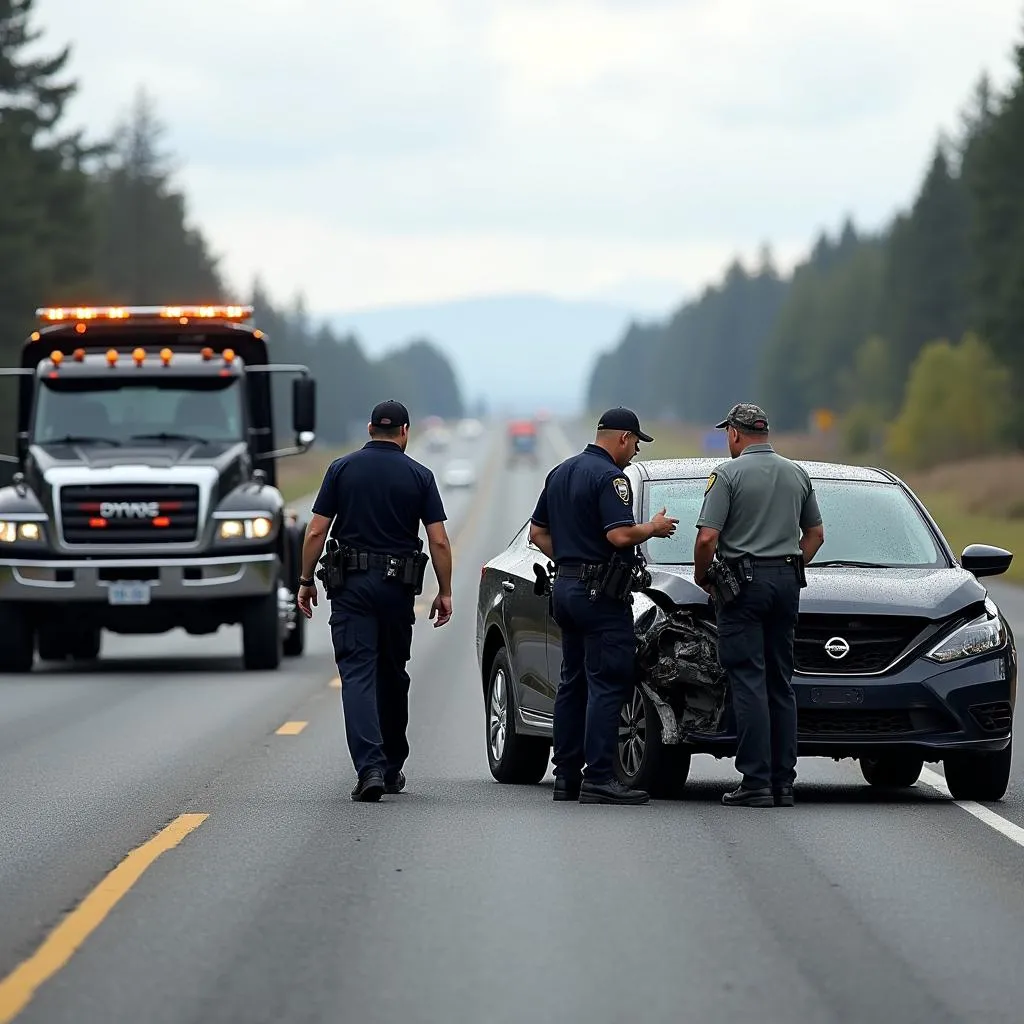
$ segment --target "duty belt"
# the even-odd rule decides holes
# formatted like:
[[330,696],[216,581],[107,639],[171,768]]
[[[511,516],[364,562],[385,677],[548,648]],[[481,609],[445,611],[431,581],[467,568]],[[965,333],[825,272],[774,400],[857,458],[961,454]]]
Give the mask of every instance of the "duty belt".
[[555,566],[555,573],[556,577],[586,580],[600,574],[605,567],[604,563],[575,563],[573,564],[560,564]]
[[796,564],[800,556],[796,555],[792,556],[772,557],[767,558],[752,556],[747,556],[737,559],[723,559],[732,568],[736,568],[742,565],[747,560],[755,566],[791,566]]

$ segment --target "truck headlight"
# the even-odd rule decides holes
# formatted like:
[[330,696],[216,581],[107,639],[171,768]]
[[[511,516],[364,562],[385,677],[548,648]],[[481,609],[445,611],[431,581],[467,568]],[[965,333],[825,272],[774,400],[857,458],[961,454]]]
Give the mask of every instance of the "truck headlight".
[[42,531],[39,523],[28,521],[17,522],[19,521],[0,520],[0,543],[14,543],[18,541],[37,542],[42,539]]
[[1001,619],[997,616],[985,614],[962,626],[942,641],[928,653],[927,657],[940,663],[946,663],[982,654],[1002,647],[1006,639],[1006,635]]
[[268,537],[273,529],[273,520],[266,516],[260,516],[235,519],[225,519],[220,522],[218,533],[218,537],[223,540],[248,539],[262,539]]

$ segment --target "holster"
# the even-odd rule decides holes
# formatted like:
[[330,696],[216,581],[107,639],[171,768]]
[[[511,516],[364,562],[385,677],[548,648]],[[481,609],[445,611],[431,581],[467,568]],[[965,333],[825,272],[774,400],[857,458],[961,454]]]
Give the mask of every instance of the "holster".
[[801,589],[807,587],[807,582],[805,570],[805,561],[802,553],[796,560],[796,569],[799,586]]
[[[707,571],[707,577],[716,606],[720,607],[730,603],[740,596],[741,590],[740,584],[731,568],[724,562],[716,558],[712,562]],[[749,570],[752,581],[752,565]]]
[[342,591],[346,575],[346,567],[342,549],[336,538],[328,538],[325,547],[325,551],[319,562],[321,567],[315,574],[323,583],[326,595],[330,599],[332,595]]

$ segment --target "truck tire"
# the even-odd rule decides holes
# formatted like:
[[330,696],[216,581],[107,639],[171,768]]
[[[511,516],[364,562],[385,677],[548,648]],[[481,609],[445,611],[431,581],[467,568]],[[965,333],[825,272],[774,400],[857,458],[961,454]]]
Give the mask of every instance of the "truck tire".
[[245,669],[253,671],[273,670],[279,667],[283,652],[277,592],[276,588],[265,596],[254,599],[244,610],[242,615],[243,661]]
[[6,674],[31,672],[35,654],[35,631],[23,610],[15,604],[0,604],[0,673]]
[[84,662],[97,660],[101,645],[101,630],[97,628],[56,625],[47,625],[38,629],[38,652],[41,660],[60,662],[70,659],[79,662]]
[[70,645],[70,657],[77,662],[88,662],[98,660],[101,648],[102,632],[100,628],[85,628],[77,631],[73,636]]
[[306,624],[306,618],[294,603],[298,595],[292,594],[293,608],[293,620],[283,644],[283,654],[287,657],[297,657],[302,655],[304,651]]

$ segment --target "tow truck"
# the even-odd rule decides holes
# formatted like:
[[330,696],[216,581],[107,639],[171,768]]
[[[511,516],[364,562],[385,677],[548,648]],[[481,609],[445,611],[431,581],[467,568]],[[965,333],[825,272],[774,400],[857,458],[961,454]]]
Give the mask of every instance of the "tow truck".
[[[160,634],[179,627],[191,635],[209,634],[228,624],[241,625],[243,663],[247,670],[276,670],[284,657],[303,653],[304,621],[295,604],[305,523],[287,506],[277,484],[276,459],[307,451],[315,440],[315,382],[306,366],[269,363],[267,337],[251,324],[252,306],[51,307],[36,310],[37,328],[22,346],[21,366],[0,369],[0,375],[17,378],[17,453],[0,456],[17,467],[10,485],[0,489],[0,672],[28,673],[39,660],[89,662],[99,659],[103,630],[121,634]],[[291,374],[294,445],[275,449],[271,374]]]

